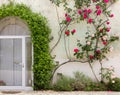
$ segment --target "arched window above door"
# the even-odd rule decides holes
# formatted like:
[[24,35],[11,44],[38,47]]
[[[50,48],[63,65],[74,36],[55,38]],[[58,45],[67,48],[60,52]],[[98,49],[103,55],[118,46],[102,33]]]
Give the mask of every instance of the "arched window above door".
[[5,18],[0,20],[0,36],[11,36],[9,35],[13,36],[17,36],[30,35],[30,32],[27,26],[26,22],[22,21],[20,18],[16,17],[7,17]]

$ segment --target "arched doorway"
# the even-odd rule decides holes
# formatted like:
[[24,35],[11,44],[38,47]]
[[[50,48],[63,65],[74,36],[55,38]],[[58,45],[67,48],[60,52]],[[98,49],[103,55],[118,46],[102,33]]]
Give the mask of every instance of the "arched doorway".
[[26,23],[17,17],[7,17],[1,20],[0,21],[0,89],[7,90],[12,89],[16,90],[14,89],[32,89],[32,46],[30,34],[29,30]]

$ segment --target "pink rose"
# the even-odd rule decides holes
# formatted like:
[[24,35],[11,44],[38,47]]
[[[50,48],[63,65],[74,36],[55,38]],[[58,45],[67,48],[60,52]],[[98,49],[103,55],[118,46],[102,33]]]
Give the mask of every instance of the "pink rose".
[[100,10],[99,8],[96,13],[98,14],[96,15],[100,15],[102,12],[101,8]]
[[66,21],[69,22],[71,21],[71,18],[70,17],[66,17]]
[[96,53],[100,54],[101,51],[100,50],[96,50]]
[[110,14],[109,17],[112,17],[110,18],[114,17],[114,14]]
[[87,10],[88,14],[89,14],[93,11],[90,9]]
[[100,6],[98,5],[97,4],[96,9],[100,9]]
[[79,50],[80,49],[76,48],[74,50],[75,53],[79,52]]
[[94,56],[93,55],[89,55],[90,60],[94,59]]
[[87,9],[84,9],[83,12],[87,13]]
[[82,14],[82,10],[78,9],[78,14],[81,15]]
[[93,0],[91,1],[96,2],[98,0]]
[[103,41],[103,45],[107,45],[107,41]]
[[94,20],[90,18],[89,20],[88,18],[88,23],[92,23],[93,21]]
[[110,1],[108,0],[104,0],[104,3],[108,3]]
[[66,32],[65,30],[65,33],[68,37],[70,34],[69,30],[68,29]]
[[101,32],[103,32],[103,29],[101,28],[98,30]]
[[85,12],[83,16],[84,18],[85,19],[88,17],[86,13]]
[[106,31],[109,32],[110,32],[110,28],[106,28]]
[[65,17],[68,17],[68,14],[66,12]]
[[109,20],[108,22],[107,20],[106,24],[110,24]]
[[74,29],[70,32],[73,34],[77,31]]

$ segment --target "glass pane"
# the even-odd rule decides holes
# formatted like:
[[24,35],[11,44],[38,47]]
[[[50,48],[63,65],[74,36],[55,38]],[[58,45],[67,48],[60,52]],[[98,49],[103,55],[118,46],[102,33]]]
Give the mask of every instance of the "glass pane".
[[13,48],[13,58],[14,70],[13,68],[14,73],[12,74],[14,74],[13,79],[14,77],[14,84],[12,85],[17,86],[22,86],[22,40],[20,39],[14,39],[13,42],[14,43]]
[[26,30],[22,27],[18,25],[6,25],[8,26],[4,27],[3,28],[0,32],[0,36],[11,35],[21,36],[20,35],[22,36],[23,35],[30,35],[30,32],[27,30]]
[[32,46],[31,39],[30,38],[26,38],[26,86],[32,86]]
[[21,86],[22,84],[22,67],[21,62],[22,64],[22,43],[21,39],[0,39],[0,86]]

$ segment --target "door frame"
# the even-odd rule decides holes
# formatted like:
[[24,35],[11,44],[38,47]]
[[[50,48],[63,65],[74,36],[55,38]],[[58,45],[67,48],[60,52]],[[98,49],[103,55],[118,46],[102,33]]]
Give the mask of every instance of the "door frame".
[[[25,80],[26,82],[26,74],[25,72],[26,68],[25,70],[26,66],[25,68],[26,64],[25,66],[26,62],[26,42],[25,44],[26,38],[30,38],[31,37],[27,35],[25,36],[13,36],[9,35],[11,36],[0,36],[0,39],[21,39],[22,43],[22,86],[0,86],[0,90],[33,90],[33,88],[32,87],[28,87],[24,84],[26,84]],[[32,52],[31,50],[32,54],[32,65],[33,63],[33,45],[32,48]],[[31,80],[33,81],[33,73],[32,76]],[[33,87],[33,84],[32,85]]]

